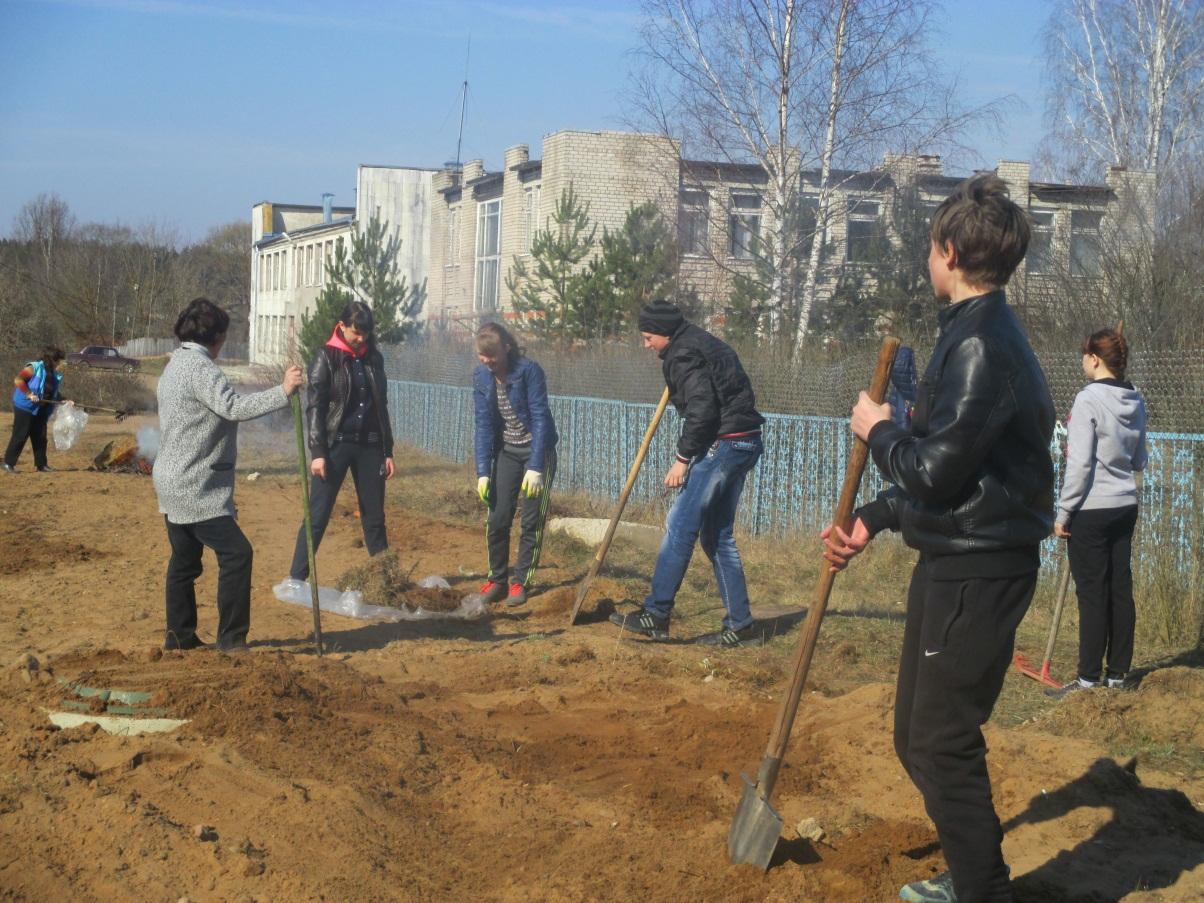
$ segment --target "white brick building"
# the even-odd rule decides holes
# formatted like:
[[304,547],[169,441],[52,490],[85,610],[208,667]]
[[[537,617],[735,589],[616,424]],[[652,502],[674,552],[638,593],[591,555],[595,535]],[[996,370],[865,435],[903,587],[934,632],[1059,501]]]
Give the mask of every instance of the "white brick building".
[[357,169],[355,207],[334,207],[332,195],[324,195],[321,207],[263,201],[252,208],[251,288],[249,354],[251,362],[270,364],[290,361],[303,314],[311,311],[326,282],[326,261],[373,217],[381,219],[401,239],[399,268],[410,286],[420,286],[427,277],[430,254],[432,178],[435,171],[417,168],[361,165]]
[[[483,320],[514,316],[505,277],[515,258],[528,253],[533,232],[546,224],[563,189],[571,183],[598,228],[618,229],[631,206],[650,201],[658,207],[680,242],[680,289],[694,291],[713,317],[722,317],[735,273],[752,271],[751,237],[771,228],[765,172],[759,166],[682,159],[679,143],[658,136],[616,132],[561,131],[544,138],[542,159],[531,160],[525,144],[506,149],[501,170],[486,171],[480,159],[437,173],[433,197],[428,319],[458,331],[470,329]],[[1028,162],[1000,161],[996,171],[1010,186],[1013,199],[1029,210],[1034,220],[1033,247],[1010,287],[1013,299],[1037,301],[1067,276],[1085,281],[1100,277],[1099,248],[1110,234],[1120,234],[1150,220],[1152,175],[1111,170],[1104,185],[1092,186],[1031,182]],[[831,183],[835,186],[821,272],[820,299],[828,295],[846,268],[864,266],[869,247],[883,238],[893,241],[891,222],[894,194],[903,187],[913,187],[923,208],[934,209],[964,177],[944,175],[939,156],[888,155],[880,169],[864,172],[832,172]],[[817,207],[819,173],[803,172],[802,207]]]

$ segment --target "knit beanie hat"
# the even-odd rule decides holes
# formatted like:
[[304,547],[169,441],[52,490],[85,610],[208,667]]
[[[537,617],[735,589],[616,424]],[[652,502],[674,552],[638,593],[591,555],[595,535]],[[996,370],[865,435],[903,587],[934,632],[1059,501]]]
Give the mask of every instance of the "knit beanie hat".
[[638,320],[639,331],[660,336],[672,336],[682,324],[684,320],[682,313],[676,305],[664,299],[658,299],[642,307]]

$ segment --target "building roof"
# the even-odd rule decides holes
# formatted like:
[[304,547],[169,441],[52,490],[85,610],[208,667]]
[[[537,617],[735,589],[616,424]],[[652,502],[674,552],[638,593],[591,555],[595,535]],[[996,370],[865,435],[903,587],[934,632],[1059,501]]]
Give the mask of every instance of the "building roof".
[[291,230],[286,233],[268,233],[253,245],[260,248],[282,241],[296,240],[303,237],[309,237],[325,231],[331,231],[348,226],[354,223],[354,216],[346,216],[327,222],[323,222]]

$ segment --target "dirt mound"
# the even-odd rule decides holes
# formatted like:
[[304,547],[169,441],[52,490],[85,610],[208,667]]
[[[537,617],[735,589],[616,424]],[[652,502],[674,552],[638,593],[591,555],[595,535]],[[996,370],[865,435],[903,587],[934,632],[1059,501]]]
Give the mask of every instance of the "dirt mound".
[[453,611],[460,606],[465,592],[450,589],[422,588],[409,579],[413,568],[403,570],[397,551],[390,550],[374,556],[364,564],[345,571],[336,581],[336,586],[341,590],[357,590],[362,592],[366,602],[373,604],[396,608],[405,606],[411,608],[421,607],[429,611]]
[[1071,693],[1057,706],[1034,720],[1032,727],[1043,732],[1090,739],[1119,748],[1153,743],[1196,751],[1196,755],[1204,755],[1204,717],[1185,717],[1185,713],[1204,711],[1204,671],[1185,667],[1172,667],[1147,674],[1136,689],[1124,692],[1097,690]]
[[[627,598],[629,594],[619,582],[603,577],[598,577],[592,581],[582,605],[580,619],[586,621],[603,619],[614,610],[617,603]],[[572,610],[578,590],[578,583],[574,585],[558,587],[543,593],[537,591],[532,594],[529,609],[532,614],[545,616],[561,614],[567,617]]]

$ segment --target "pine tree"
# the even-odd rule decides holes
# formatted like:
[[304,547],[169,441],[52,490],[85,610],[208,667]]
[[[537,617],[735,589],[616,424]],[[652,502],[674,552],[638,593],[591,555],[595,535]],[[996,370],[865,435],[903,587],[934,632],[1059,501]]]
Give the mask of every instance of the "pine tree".
[[602,240],[602,267],[614,291],[614,305],[622,314],[624,320],[616,324],[615,333],[636,322],[641,307],[654,299],[673,297],[678,263],[675,242],[656,205],[650,201],[630,208],[622,228],[613,233],[605,230]]
[[530,253],[531,264],[516,256],[506,280],[515,311],[523,317],[525,327],[540,337],[557,339],[563,343],[580,336],[588,318],[582,314],[582,283],[587,277],[578,268],[593,249],[596,227],[589,220],[589,204],[580,202],[570,182],[555,205],[549,225],[534,234]]
[[380,345],[401,342],[418,328],[417,320],[426,300],[426,282],[410,289],[404,276],[400,274],[397,260],[402,242],[397,235],[386,236],[386,224],[373,216],[364,230],[352,232],[350,255],[343,243],[336,243],[334,258],[327,261],[325,284],[312,312],[303,314],[297,350],[305,361],[309,361],[328,339],[335,322],[346,305],[352,301],[361,301],[371,306],[375,323],[375,339]]

